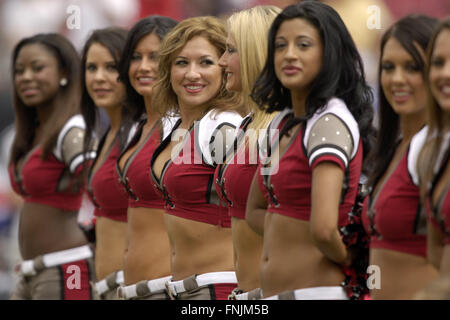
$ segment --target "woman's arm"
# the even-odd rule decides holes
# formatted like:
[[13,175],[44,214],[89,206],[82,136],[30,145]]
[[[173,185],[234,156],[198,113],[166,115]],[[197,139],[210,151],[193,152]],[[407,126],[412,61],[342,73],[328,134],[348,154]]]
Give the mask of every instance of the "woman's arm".
[[251,184],[247,202],[246,211],[246,220],[249,226],[259,235],[263,236],[264,232],[264,225],[265,215],[267,208],[267,202],[260,189],[257,180],[259,173],[257,169],[256,171]]
[[325,256],[334,262],[343,265],[349,265],[351,262],[351,258],[342,240],[338,230],[338,223],[339,205],[343,181],[344,177],[344,173],[338,165],[330,162],[324,162],[317,165],[314,169],[312,175],[311,206],[310,229],[313,242]]
[[444,235],[439,229],[434,226],[432,222],[428,221],[427,228],[427,258],[430,263],[439,271],[440,267],[444,245]]

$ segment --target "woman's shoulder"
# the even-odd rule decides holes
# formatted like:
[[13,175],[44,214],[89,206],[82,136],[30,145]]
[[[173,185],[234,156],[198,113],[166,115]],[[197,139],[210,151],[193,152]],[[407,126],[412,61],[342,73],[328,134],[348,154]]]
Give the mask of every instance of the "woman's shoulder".
[[321,128],[321,133],[334,136],[341,136],[345,133],[351,140],[352,149],[351,158],[355,155],[359,145],[360,137],[359,127],[357,122],[344,101],[338,98],[331,98],[324,107],[317,111],[311,118],[307,120],[303,143],[307,145],[308,141],[315,133],[315,128]]
[[163,135],[162,140],[163,140],[170,134],[177,123],[180,119],[180,117],[176,115],[169,115],[167,116],[166,116],[161,119],[162,125],[162,131]]
[[408,150],[407,157],[407,163],[408,171],[411,177],[414,184],[419,186],[418,162],[419,156],[422,149],[427,139],[429,129],[426,125],[425,127],[415,134],[411,140]]
[[62,158],[62,149],[65,142],[68,143],[67,137],[74,135],[72,142],[77,142],[79,138],[83,140],[85,132],[86,126],[85,120],[81,114],[75,114],[69,118],[63,126],[60,132],[59,132],[55,149],[55,156],[58,158]]
[[333,114],[340,118],[342,121],[350,126],[353,125],[357,127],[357,122],[356,120],[348,108],[346,102],[339,98],[333,97],[326,103],[324,107],[317,111],[309,121],[314,121],[326,114]]
[[242,121],[243,121],[243,117],[239,113],[235,111],[226,111],[211,109],[200,121],[200,126],[207,128],[217,128],[218,126],[229,125],[235,127],[239,127]]
[[79,113],[69,118],[64,125],[58,136],[57,142],[53,152],[55,156],[58,160],[66,163],[69,167],[71,172],[74,172],[77,167],[86,160],[94,159],[97,153],[93,150],[89,151],[85,154],[83,154],[85,133],[86,125],[84,119]]
[[[218,111],[213,109],[208,112],[196,125],[195,133],[198,146],[206,161],[210,164],[214,163],[214,150],[223,150],[221,154],[225,155],[228,149],[231,145],[243,120],[242,116],[238,113],[234,111]],[[217,148],[219,144],[223,148]]]

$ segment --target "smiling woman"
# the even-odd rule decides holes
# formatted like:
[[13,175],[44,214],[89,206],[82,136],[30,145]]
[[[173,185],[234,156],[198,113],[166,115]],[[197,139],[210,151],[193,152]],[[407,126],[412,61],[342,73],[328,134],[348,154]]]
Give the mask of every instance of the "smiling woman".
[[355,45],[345,25],[335,10],[319,1],[303,1],[297,4],[286,7],[274,20],[269,30],[267,57],[264,67],[253,88],[252,97],[257,104],[269,112],[281,111],[268,127],[281,133],[270,141],[271,153],[259,164],[251,184],[246,207],[246,220],[251,228],[264,237],[259,268],[262,297],[269,299],[345,299],[354,297],[346,275],[352,273],[353,256],[341,237],[340,229],[345,224],[355,202],[364,157],[370,148],[372,132],[372,95],[365,79],[362,62]]
[[426,218],[420,202],[416,163],[426,132],[425,128],[427,96],[425,81],[425,52],[434,28],[437,24],[437,19],[419,15],[410,15],[401,19],[385,32],[381,41],[381,54],[379,66],[380,101],[379,132],[375,147],[369,160],[374,168],[369,177],[370,193],[364,204],[363,219],[367,233],[371,236],[370,245],[370,264],[379,266],[382,277],[382,286],[371,291],[371,298],[376,299],[409,299],[429,282],[437,276],[437,271],[426,259]]
[[227,42],[227,49],[220,58],[219,63],[225,70],[226,78],[226,89],[237,93],[240,99],[239,109],[247,115],[240,128],[236,142],[236,152],[216,168],[214,181],[216,189],[223,203],[227,205],[229,214],[231,218],[235,270],[239,286],[230,295],[230,299],[242,299],[249,296],[249,291],[258,292],[260,287],[258,270],[262,245],[262,237],[254,232],[245,221],[245,210],[250,185],[256,170],[262,148],[256,135],[266,130],[269,123],[278,113],[269,114],[260,109],[250,97],[251,89],[265,63],[267,54],[267,33],[273,20],[282,10],[274,6],[257,6],[252,8],[234,13],[227,21],[228,33]]
[[450,18],[442,21],[436,29],[430,42],[427,59],[428,64],[427,75],[428,84],[430,88],[427,115],[428,134],[419,159],[419,169],[422,200],[426,207],[429,219],[428,223],[427,254],[428,259],[440,272],[441,278],[435,282],[442,283],[450,272],[450,152],[450,50],[449,46],[450,36]]
[[[128,198],[126,192],[122,189],[114,172],[116,161],[126,142],[130,125],[127,113],[124,112],[125,88],[123,83],[117,81],[119,73],[117,68],[127,35],[127,31],[119,28],[107,28],[93,31],[83,47],[81,72],[82,78],[82,113],[87,125],[85,147],[87,150],[96,138],[96,129],[98,125],[99,116],[98,109],[103,108],[109,120],[109,127],[102,138],[97,153],[97,155],[88,173],[88,193],[95,207],[94,214],[96,218],[96,244],[95,263],[97,282],[95,288],[97,294],[104,299],[115,299],[117,286],[123,282],[123,257],[125,250],[126,239]],[[109,286],[105,286],[106,279],[115,279],[109,282]]]
[[[90,149],[83,155],[83,145],[85,133],[85,123],[79,113],[79,60],[77,52],[68,40],[58,34],[39,34],[19,41],[13,52],[13,68],[14,100],[16,120],[16,133],[12,147],[9,169],[11,183],[14,190],[24,198],[24,204],[20,212],[19,245],[22,257],[25,261],[20,265],[21,277],[12,299],[92,299],[92,294],[89,282],[93,280],[93,254],[82,231],[78,226],[77,217],[81,203],[84,177],[85,162],[96,154]],[[65,279],[72,270],[79,270],[76,291]]]
[[175,121],[167,118],[162,118],[155,111],[151,101],[151,97],[153,93],[153,85],[156,78],[158,66],[158,54],[161,41],[170,29],[178,23],[171,18],[159,16],[150,16],[137,22],[130,30],[120,64],[120,79],[125,85],[127,93],[126,109],[132,119],[138,121],[136,132],[128,145],[118,158],[113,173],[120,179],[121,187],[128,195],[128,225],[126,247],[124,258],[124,285],[118,291],[120,298],[153,300],[168,299],[164,283],[170,276],[170,256],[169,243],[163,219],[163,203],[158,194],[151,184],[150,171],[150,160],[155,150],[163,138],[167,135]]

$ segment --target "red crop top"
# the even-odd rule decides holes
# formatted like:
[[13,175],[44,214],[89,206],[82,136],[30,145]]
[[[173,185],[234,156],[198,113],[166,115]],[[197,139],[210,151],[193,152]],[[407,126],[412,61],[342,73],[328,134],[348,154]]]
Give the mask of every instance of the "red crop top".
[[[272,142],[272,153],[271,160],[275,163],[270,167],[261,163],[258,167],[258,184],[268,203],[267,211],[307,221],[310,217],[311,207],[311,189],[312,171],[318,164],[326,161],[335,163],[345,171],[343,190],[339,210],[339,227],[347,222],[347,215],[352,209],[357,192],[362,163],[362,144],[359,137],[359,131],[357,123],[343,101],[334,97],[327,104],[323,110],[301,125],[282,154],[278,156],[278,165],[276,164],[277,148],[278,139]],[[278,118],[287,116],[286,112],[281,112]],[[283,123],[275,118],[276,123]],[[282,130],[282,125],[278,129]]]
[[[94,215],[108,218],[113,220],[127,222],[128,195],[127,194],[119,182],[118,176],[115,169],[116,163],[120,153],[119,140],[117,136],[107,152],[103,161],[93,173],[92,168],[89,173],[88,182],[88,192],[92,202],[95,206]],[[100,144],[97,152],[100,153],[100,151],[104,145],[106,133]],[[90,167],[93,168],[96,162]]]
[[228,206],[228,212],[230,216],[241,219],[245,219],[245,213],[247,200],[251,183],[257,168],[259,160],[258,154],[251,155],[249,151],[248,146],[244,143],[245,135],[248,126],[252,121],[252,116],[247,116],[243,121],[236,140],[237,151],[232,153],[232,157],[224,163],[217,166],[214,178],[215,188],[222,202]]
[[365,200],[362,216],[365,229],[371,237],[370,244],[370,248],[382,248],[425,257],[426,255],[426,216],[420,205],[420,193],[419,188],[415,182],[417,174],[411,169],[416,167],[417,158],[422,146],[426,132],[423,128],[419,133],[414,136],[407,150],[391,173],[386,177],[383,183],[377,191],[377,194],[370,194]]
[[83,157],[83,145],[85,129],[85,123],[81,115],[76,115],[68,120],[59,134],[56,145],[52,153],[45,160],[41,160],[42,152],[41,146],[37,146],[30,151],[24,158],[20,167],[13,163],[9,166],[9,173],[11,185],[14,191],[22,196],[25,202],[36,203],[47,205],[68,211],[78,211],[81,205],[82,195],[84,187],[77,185],[75,178],[83,166],[86,160],[92,160],[95,156],[95,152],[91,151]]
[[[196,121],[185,136],[177,157],[168,161],[165,165],[159,180],[152,169],[152,177],[156,187],[165,199],[165,213],[196,221],[230,228],[230,219],[226,207],[221,205],[213,182],[215,169],[218,163],[216,162],[218,150],[214,148],[215,143],[224,140],[217,134],[222,127],[234,128],[238,127],[242,119],[236,112],[222,112],[214,116],[211,110],[202,120]],[[179,135],[181,130],[176,130],[181,122],[180,120],[170,134],[157,149],[153,155],[152,166],[157,157],[167,146],[174,135]],[[230,146],[234,140],[234,129],[231,139],[225,141],[231,141]]]
[[126,161],[122,171],[119,166],[119,164],[121,158],[128,149],[138,143],[142,133],[143,127],[146,122],[146,118],[139,123],[136,133],[121,155],[118,159],[116,165],[116,172],[120,178],[120,182],[128,194],[128,206],[133,208],[140,207],[162,209],[164,208],[164,202],[161,196],[153,186],[150,170],[150,160],[154,152],[164,138],[171,130],[176,121],[176,118],[164,118],[161,123],[158,121],[151,129],[144,141],[130,156]]

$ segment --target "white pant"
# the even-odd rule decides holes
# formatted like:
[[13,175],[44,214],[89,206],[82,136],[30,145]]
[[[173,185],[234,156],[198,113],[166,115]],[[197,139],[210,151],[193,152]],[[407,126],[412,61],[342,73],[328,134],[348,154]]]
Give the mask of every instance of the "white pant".
[[323,287],[315,287],[302,289],[298,289],[293,291],[287,291],[280,294],[268,297],[263,299],[264,300],[319,300],[348,300],[348,298],[343,287],[339,286],[325,286]]

